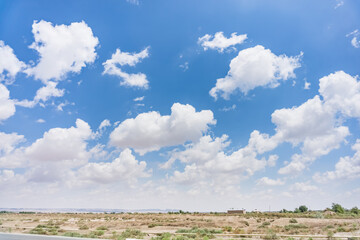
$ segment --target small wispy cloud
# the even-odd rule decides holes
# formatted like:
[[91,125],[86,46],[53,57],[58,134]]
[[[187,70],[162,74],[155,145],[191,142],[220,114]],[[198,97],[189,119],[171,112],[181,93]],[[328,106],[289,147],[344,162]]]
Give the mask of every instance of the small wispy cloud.
[[38,123],[45,123],[45,120],[40,118],[35,121]]
[[334,8],[335,9],[336,9],[344,5],[344,1],[342,0],[337,0],[336,3],[337,3]]
[[229,48],[233,48],[235,51],[235,45],[242,44],[247,38],[247,34],[237,35],[237,33],[236,32],[232,33],[230,37],[229,38],[225,37],[223,32],[218,32],[213,35],[207,34],[206,34],[198,39],[198,44],[202,46],[205,51],[209,49],[213,49],[218,51],[222,53],[225,50]]
[[219,110],[222,111],[227,112],[233,110],[237,109],[236,108],[236,106],[234,103],[233,105],[229,107],[225,107]]
[[308,80],[305,78],[304,81],[305,81],[304,85],[304,89],[307,90],[309,90],[311,85],[311,83],[306,81]]
[[139,5],[140,4],[139,0],[126,0],[127,2],[135,5]]
[[146,96],[141,96],[143,97],[138,97],[134,99],[132,100],[136,102],[143,101],[145,97]]
[[360,39],[358,38],[360,35],[360,33],[358,29],[357,29],[352,32],[346,35],[346,37],[352,37],[351,44],[352,46],[356,48],[360,48]]
[[189,69],[189,64],[190,63],[186,62],[183,64],[182,64],[178,66],[184,70],[182,71],[185,71]]

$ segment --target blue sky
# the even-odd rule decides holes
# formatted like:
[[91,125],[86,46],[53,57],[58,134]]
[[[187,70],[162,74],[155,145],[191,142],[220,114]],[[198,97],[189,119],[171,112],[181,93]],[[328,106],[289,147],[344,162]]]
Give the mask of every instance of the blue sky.
[[157,1],[137,0],[79,1],[2,1],[0,5],[0,189],[3,193],[0,202],[2,207],[89,207],[138,209],[143,208],[171,208],[201,211],[222,211],[229,208],[268,209],[294,208],[304,203],[313,209],[323,209],[335,201],[349,208],[359,204],[360,152],[360,85],[358,76],[360,63],[360,3],[354,0],[308,1],[211,1]]

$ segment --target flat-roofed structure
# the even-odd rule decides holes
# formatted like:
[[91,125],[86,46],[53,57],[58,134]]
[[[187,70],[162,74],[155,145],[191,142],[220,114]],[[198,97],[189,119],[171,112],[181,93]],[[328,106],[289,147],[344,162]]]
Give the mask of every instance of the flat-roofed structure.
[[228,210],[227,213],[230,214],[246,214],[246,210],[244,209],[240,210]]

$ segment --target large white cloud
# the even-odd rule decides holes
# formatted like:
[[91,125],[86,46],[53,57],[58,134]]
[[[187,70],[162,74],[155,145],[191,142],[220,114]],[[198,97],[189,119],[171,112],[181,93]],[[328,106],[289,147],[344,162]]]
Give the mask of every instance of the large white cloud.
[[301,144],[302,155],[296,154],[292,156],[292,160],[290,164],[279,170],[279,173],[284,174],[292,174],[300,172],[305,169],[307,165],[320,156],[328,154],[332,150],[340,147],[340,145],[350,133],[348,127],[344,126],[338,126],[338,122],[335,115],[336,113],[333,108],[322,101],[318,95],[301,105],[290,109],[284,109],[276,110],[272,115],[272,122],[276,124],[276,134],[274,137],[280,142],[289,142],[296,146]]
[[195,108],[190,105],[183,105],[175,102],[171,108],[171,115],[167,115],[161,116],[160,113],[154,111],[140,114],[135,118],[128,119],[119,124],[119,126],[110,134],[110,144],[117,147],[124,148],[130,147],[140,154],[145,154],[146,152],[158,150],[162,147],[182,144],[187,141],[194,141],[200,138],[204,132],[208,130],[209,125],[217,123],[214,119],[212,111],[208,110],[203,110],[199,112],[196,112]]
[[318,173],[314,175],[314,179],[319,182],[327,182],[328,180],[345,179],[349,179],[360,178],[360,139],[357,139],[356,143],[352,146],[352,148],[355,152],[354,156],[349,156],[341,157],[339,161],[336,163],[334,171],[328,171],[322,174]]
[[123,52],[122,53],[120,49],[116,49],[116,52],[112,55],[111,59],[109,59],[103,63],[104,67],[103,74],[115,75],[121,78],[122,80],[119,84],[130,87],[148,88],[148,81],[146,75],[142,73],[130,74],[123,71],[120,67],[127,65],[133,67],[138,63],[142,61],[143,59],[149,56],[148,50],[149,46],[142,51],[138,53],[133,53]]
[[10,84],[14,81],[16,74],[24,70],[26,66],[22,61],[18,60],[11,47],[7,46],[4,42],[0,40],[0,122],[7,119],[15,114],[16,109],[15,108],[15,102],[10,99],[10,95],[9,91],[1,82],[4,80],[6,84]]
[[14,115],[16,110],[14,101],[10,99],[10,95],[9,91],[4,85],[0,83],[0,122],[3,120],[5,120]]
[[2,136],[6,139],[13,138],[13,144],[7,147],[6,153],[0,159],[0,167],[7,168],[26,167],[51,168],[55,171],[67,168],[72,168],[85,164],[91,156],[91,154],[87,149],[87,141],[91,139],[93,135],[89,125],[81,119],[76,119],[76,127],[64,128],[53,128],[43,134],[43,137],[39,138],[29,146],[17,148],[13,150],[13,146],[24,138],[21,136]]
[[274,135],[270,137],[269,135],[260,133],[256,130],[252,132],[249,144],[254,149],[260,154],[273,150],[280,144],[284,142],[289,142],[295,147],[300,147],[301,153],[297,153],[292,156],[290,162],[286,161],[286,165],[278,170],[279,174],[296,174],[301,172],[306,169],[309,165],[319,157],[327,154],[331,151],[340,147],[350,133],[349,128],[343,125],[347,118],[360,118],[360,83],[357,79],[342,71],[338,71],[320,79],[319,94],[298,106],[290,108],[286,108],[275,110],[272,115],[272,121],[276,126]]
[[[89,141],[93,140],[96,134],[92,131],[88,123],[80,119],[76,119],[76,126],[68,128],[53,128],[44,133],[42,137],[33,142],[30,146],[15,148],[20,142],[24,141],[24,137],[15,133],[10,134],[0,133],[0,168],[26,168],[26,172],[21,175],[21,179],[28,183],[32,182],[41,183],[62,183],[69,187],[78,186],[95,183],[112,183],[123,182],[127,184],[131,184],[136,183],[137,179],[151,176],[151,170],[147,170],[145,161],[137,161],[129,149],[123,150],[117,158],[110,162],[104,162],[88,163],[92,159],[111,159],[114,157],[105,151],[103,145],[99,144],[91,148],[89,146]],[[14,177],[13,171],[10,170],[5,172],[7,176]],[[105,120],[104,126],[109,125]],[[0,184],[2,175],[0,170]]]
[[97,183],[111,183],[120,181],[124,181],[130,183],[136,182],[138,178],[149,177],[150,175],[146,170],[146,162],[143,161],[139,162],[132,153],[130,149],[125,149],[120,153],[119,157],[111,162],[88,163],[88,164],[80,168],[77,173],[80,180],[85,181],[89,181]]
[[[273,161],[275,156],[270,156],[268,160],[264,158],[259,158],[255,142],[256,140],[250,138],[249,145],[227,154],[226,148],[230,145],[227,134],[217,139],[207,135],[199,139],[199,141],[194,143],[188,144],[184,151],[176,151],[172,153],[170,160],[161,166],[164,168],[168,168],[177,160],[186,164],[183,171],[176,170],[170,178],[174,183],[191,185],[194,188],[206,188],[210,186],[220,191],[220,189],[230,187],[232,188],[239,184],[240,180],[245,177],[252,176],[254,173],[263,169],[269,165],[269,161]],[[205,183],[210,183],[202,186]]]
[[41,80],[46,85],[37,90],[34,100],[17,100],[16,105],[33,108],[39,103],[43,104],[52,97],[62,97],[66,90],[57,88],[58,81],[63,80],[69,72],[76,73],[80,73],[82,68],[95,61],[97,55],[95,49],[99,43],[98,39],[94,36],[90,27],[84,22],[74,22],[69,25],[53,25],[52,23],[41,20],[40,22],[35,21],[32,26],[32,30],[35,40],[29,47],[35,49],[39,54],[40,58],[36,66],[28,68],[24,70],[28,75],[32,75],[37,79]]
[[4,80],[9,81],[11,82],[13,78],[17,75],[16,74],[23,70],[26,66],[22,61],[18,60],[18,59],[14,53],[12,48],[7,45],[2,41],[0,39],[0,81]]
[[332,108],[336,111],[341,112],[344,116],[349,117],[353,117],[360,118],[360,82],[358,81],[358,77],[354,77],[342,71],[339,71],[322,78],[321,77],[319,85],[320,87],[319,92],[328,106]]
[[272,115],[272,120],[276,125],[276,133],[273,138],[278,139],[279,142],[290,142],[295,146],[302,143],[302,154],[294,154],[290,163],[278,172],[282,174],[292,174],[304,170],[313,161],[318,157],[327,154],[332,150],[340,147],[340,145],[350,133],[348,127],[341,125],[344,119],[353,117],[360,118],[360,109],[359,105],[360,97],[360,84],[356,77],[351,76],[342,71],[338,71],[320,79],[319,88],[320,96],[316,96],[299,106],[288,109],[284,109],[276,110]]
[[21,142],[25,141],[25,139],[23,135],[19,135],[16,133],[12,133],[8,134],[3,132],[0,132],[0,156],[3,156],[9,154],[15,149],[16,145],[20,143]]
[[35,79],[39,79],[45,83],[49,80],[60,80],[65,77],[67,73],[71,72],[75,73],[79,73],[86,64],[93,63],[96,58],[95,48],[99,43],[98,39],[94,36],[91,28],[84,22],[74,22],[69,25],[53,25],[52,23],[42,20],[38,22],[36,20],[32,26],[32,30],[35,40],[29,47],[39,52],[40,59],[35,67],[27,69],[26,72],[30,75],[34,75]]
[[26,148],[24,152],[26,157],[31,161],[42,162],[72,162],[75,166],[87,161],[89,157],[89,154],[86,148],[87,147],[86,140],[90,139],[92,135],[91,127],[87,123],[80,119],[76,119],[76,127],[64,128],[53,128],[46,132],[44,134],[42,138],[38,139],[30,146]]
[[198,39],[198,43],[202,46],[205,51],[209,49],[214,49],[220,52],[222,52],[226,49],[242,43],[247,39],[247,35],[245,34],[239,35],[235,32],[231,34],[231,37],[227,38],[224,36],[223,32],[216,32],[214,36],[207,34],[203,36]]
[[24,176],[19,174],[14,174],[16,173],[12,170],[6,169],[0,169],[0,190],[11,189],[18,189],[16,188],[20,186],[18,185],[22,185],[25,183],[26,183]]
[[216,99],[220,94],[224,99],[228,99],[231,94],[238,90],[245,94],[249,91],[257,87],[269,87],[273,88],[278,86],[281,81],[291,78],[295,78],[294,70],[301,66],[300,61],[302,54],[292,57],[284,55],[277,56],[269,50],[258,44],[257,46],[240,51],[236,57],[230,62],[230,69],[227,75],[223,78],[217,79],[216,86],[210,90],[210,95]]

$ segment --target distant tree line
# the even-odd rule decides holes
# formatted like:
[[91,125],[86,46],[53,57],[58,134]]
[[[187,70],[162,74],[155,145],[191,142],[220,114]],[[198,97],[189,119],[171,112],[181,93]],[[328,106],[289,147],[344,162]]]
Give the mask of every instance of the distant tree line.
[[[352,214],[359,215],[360,213],[360,209],[357,207],[356,206],[350,209],[347,209],[337,203],[333,203],[331,207],[332,208],[326,208],[325,211],[330,211],[341,214]],[[283,213],[304,213],[309,211],[308,207],[305,205],[301,205],[293,211],[284,209],[279,212]]]

